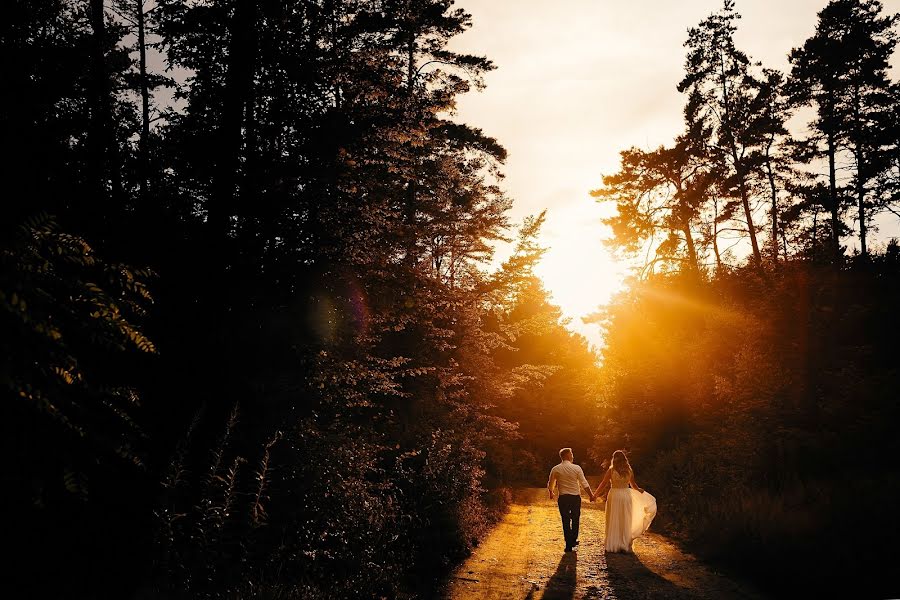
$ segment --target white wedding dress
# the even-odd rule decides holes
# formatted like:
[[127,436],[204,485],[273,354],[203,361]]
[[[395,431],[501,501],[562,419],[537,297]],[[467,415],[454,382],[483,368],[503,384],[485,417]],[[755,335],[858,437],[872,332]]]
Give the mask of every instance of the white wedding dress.
[[622,476],[615,469],[611,469],[611,488],[608,495],[605,509],[606,523],[605,547],[607,552],[632,552],[632,541],[646,531],[656,514],[657,510],[656,499],[646,491],[642,493],[629,487],[629,476]]

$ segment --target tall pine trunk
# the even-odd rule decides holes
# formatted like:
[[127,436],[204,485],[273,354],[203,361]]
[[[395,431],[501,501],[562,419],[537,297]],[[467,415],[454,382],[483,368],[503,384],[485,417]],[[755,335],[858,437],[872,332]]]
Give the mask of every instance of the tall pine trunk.
[[749,202],[749,196],[746,185],[745,176],[742,169],[737,161],[739,160],[736,149],[732,143],[734,160],[736,161],[735,168],[737,173],[739,186],[740,195],[746,223],[748,228],[754,261],[756,265],[762,265],[761,253],[759,247]]
[[722,261],[718,245],[718,199],[714,194],[713,199],[713,210],[714,212],[712,222],[712,246],[716,262],[716,272],[718,273],[721,271]]
[[[696,273],[699,273],[699,264],[695,245],[691,230],[691,220],[689,211],[686,216],[682,215],[680,219],[681,223],[681,231],[684,235],[689,257],[691,270]],[[676,188],[676,198],[684,198],[684,187],[683,180],[679,175],[673,182]]]
[[243,142],[242,127],[244,111],[249,95],[253,76],[258,6],[255,0],[237,0],[229,29],[230,39],[228,47],[227,68],[217,143],[217,148],[212,149],[217,155],[212,194],[207,209],[209,226],[216,245],[225,245],[231,231],[231,220],[235,211],[235,191],[240,165],[240,153]]
[[772,259],[774,264],[778,264],[779,246],[779,229],[778,212],[777,189],[772,161],[769,152],[769,147],[767,147],[766,156],[766,167],[767,175],[770,191],[770,197],[771,239]]
[[727,127],[728,142],[734,163],[735,174],[738,180],[740,196],[751,244],[754,263],[758,266],[762,265],[761,255],[749,203],[749,199],[742,162],[737,149],[731,114],[731,102],[729,98],[727,78],[725,68],[724,57],[722,57],[720,63],[721,74],[720,79],[722,98],[724,109],[724,122],[719,125]]
[[841,254],[839,234],[840,229],[839,206],[836,183],[836,148],[833,134],[829,133],[827,137],[827,151],[829,167],[829,194],[831,217],[833,262],[838,263],[841,259]]
[[867,230],[865,200],[865,188],[863,176],[864,168],[864,152],[861,142],[858,138],[855,147],[857,162],[857,168],[856,187],[858,206],[858,212],[860,232],[860,250],[863,257],[868,257],[867,246]]
[[89,142],[92,149],[93,177],[97,196],[96,201],[101,204],[94,216],[102,221],[91,227],[106,232],[110,230],[102,224],[109,219],[114,211],[122,210],[123,190],[116,137],[110,85],[106,59],[106,47],[107,37],[104,7],[104,0],[90,0],[90,20],[92,35],[91,62],[91,82],[90,105],[91,110]]
[[861,123],[862,115],[860,93],[860,89],[856,87],[853,94],[854,123],[854,156],[856,163],[856,188],[860,234],[860,250],[863,257],[867,257],[867,230],[865,200],[865,180],[864,176],[866,170],[863,143],[863,135]]
[[685,237],[687,247],[692,270],[697,273],[699,273],[699,267],[695,244],[694,242],[689,224],[684,224],[682,231]]
[[139,164],[138,168],[139,184],[139,191],[142,209],[146,209],[146,201],[149,172],[149,143],[150,109],[149,86],[147,74],[144,0],[136,0],[136,16],[138,32],[139,70],[142,115],[141,126],[141,132],[139,142]]
[[[414,164],[414,168],[408,183],[408,188],[405,209],[405,219],[407,243],[405,260],[410,267],[414,266],[418,260],[417,243],[417,228],[416,219],[417,201],[418,153],[414,145],[410,150]],[[413,23],[410,23],[410,30],[407,45],[408,63],[407,86],[409,109],[411,115],[415,98],[415,85],[416,73],[415,68],[416,36]]]

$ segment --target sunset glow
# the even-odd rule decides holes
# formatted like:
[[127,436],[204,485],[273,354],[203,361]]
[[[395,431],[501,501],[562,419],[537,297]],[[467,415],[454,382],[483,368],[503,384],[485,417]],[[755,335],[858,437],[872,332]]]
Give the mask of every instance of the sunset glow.
[[537,270],[554,300],[572,320],[570,327],[587,335],[591,343],[597,343],[596,327],[585,325],[580,318],[595,311],[598,305],[606,304],[613,293],[622,288],[626,272],[626,265],[615,260],[600,241],[605,229],[599,221],[609,209],[587,200],[583,206],[562,206],[549,214],[548,225],[543,235],[543,244],[549,248]]
[[0,242],[0,409],[7,489],[6,588],[34,598],[441,598],[449,600],[548,598],[900,598],[891,504],[900,486],[897,473],[900,365],[900,0],[396,0],[45,0],[0,3],[5,90],[0,99],[6,155]]
[[[601,242],[609,234],[600,221],[612,208],[598,206],[588,193],[601,185],[603,175],[617,171],[620,151],[633,145],[649,150],[669,141],[681,131],[683,98],[675,88],[682,75],[687,30],[721,5],[720,0],[686,0],[682,2],[603,2],[599,0],[571,0],[563,4],[534,0],[501,3],[496,0],[461,0],[456,3],[472,14],[474,27],[451,44],[459,50],[487,56],[499,67],[486,77],[487,90],[466,94],[459,103],[457,119],[483,128],[488,135],[497,137],[509,152],[504,185],[514,202],[513,219],[549,210],[541,241],[550,248],[538,270],[552,296],[572,321],[570,327],[585,334],[594,345],[602,343],[596,326],[583,325],[580,318],[606,302],[621,285],[629,267],[614,260]],[[818,12],[827,0],[755,0],[740,2],[741,25],[736,37],[743,49],[768,66],[787,71],[787,53],[812,33]],[[900,11],[900,0],[884,0],[886,10]]]

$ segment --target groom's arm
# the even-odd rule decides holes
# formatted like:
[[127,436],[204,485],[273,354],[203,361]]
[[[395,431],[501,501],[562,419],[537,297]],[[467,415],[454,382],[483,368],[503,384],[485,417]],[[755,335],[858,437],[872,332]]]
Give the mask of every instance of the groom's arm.
[[580,484],[583,489],[587,490],[589,496],[592,502],[595,497],[590,485],[585,476],[582,469],[579,467],[578,471],[579,475]]
[[557,476],[556,471],[552,470],[551,471],[547,485],[548,492],[550,500],[554,498],[553,492],[553,488],[556,482]]

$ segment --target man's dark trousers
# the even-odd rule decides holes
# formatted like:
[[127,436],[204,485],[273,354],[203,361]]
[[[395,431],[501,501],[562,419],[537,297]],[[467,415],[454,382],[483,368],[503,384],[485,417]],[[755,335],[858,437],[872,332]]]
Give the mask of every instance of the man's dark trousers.
[[558,505],[561,516],[566,548],[571,549],[575,544],[578,537],[580,519],[581,499],[581,495],[564,494],[560,494],[558,498]]

